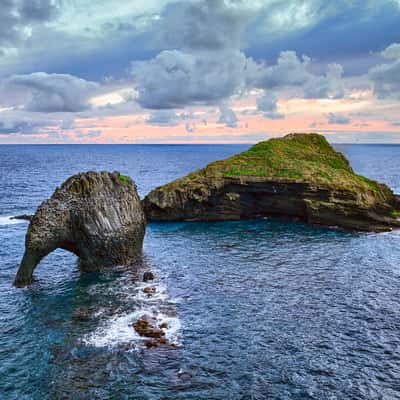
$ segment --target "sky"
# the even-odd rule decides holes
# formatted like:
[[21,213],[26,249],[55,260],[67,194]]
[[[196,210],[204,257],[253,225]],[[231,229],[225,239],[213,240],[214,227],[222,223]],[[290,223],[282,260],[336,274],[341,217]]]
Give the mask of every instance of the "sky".
[[400,0],[77,0],[0,0],[0,144],[33,143],[251,143],[292,132],[319,132],[335,143],[400,143]]

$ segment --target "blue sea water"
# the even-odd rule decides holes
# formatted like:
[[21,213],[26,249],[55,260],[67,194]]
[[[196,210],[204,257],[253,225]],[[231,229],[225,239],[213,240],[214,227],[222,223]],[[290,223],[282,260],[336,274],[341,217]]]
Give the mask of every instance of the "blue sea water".
[[[80,275],[75,257],[61,250],[49,255],[36,270],[37,281],[27,289],[12,288],[12,282],[23,252],[27,222],[9,220],[9,216],[33,211],[66,178],[76,172],[88,170],[116,170],[133,177],[142,196],[155,187],[210,162],[244,150],[248,146],[208,145],[163,146],[151,145],[88,145],[0,146],[0,399],[36,400],[55,399],[331,399],[400,399],[400,233],[370,234],[320,228],[272,220],[208,223],[149,224],[144,245],[145,267],[157,272],[156,296],[147,298],[134,270]],[[336,147],[348,157],[357,172],[385,182],[400,194],[400,146],[374,145],[343,145]],[[131,325],[142,313],[153,313],[159,320],[168,322],[168,339],[175,345],[147,350]]]

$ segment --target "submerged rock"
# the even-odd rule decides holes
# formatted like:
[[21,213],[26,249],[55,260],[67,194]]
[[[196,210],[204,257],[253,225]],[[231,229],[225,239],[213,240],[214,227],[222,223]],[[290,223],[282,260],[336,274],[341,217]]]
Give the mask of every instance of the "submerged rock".
[[153,272],[149,271],[148,271],[143,274],[143,281],[146,282],[150,281],[155,279],[155,276]]
[[273,216],[288,218],[313,224],[332,226],[368,231],[383,231],[400,226],[400,201],[387,186],[355,174],[345,157],[333,149],[323,136],[316,134],[291,134],[284,137],[261,142],[242,153],[224,160],[213,162],[204,168],[152,191],[143,201],[144,208],[148,220],[163,221],[201,221],[234,220]]
[[162,345],[167,345],[168,343],[167,339],[163,337],[162,337],[158,339],[147,340],[145,341],[145,345],[147,348],[158,347]]
[[156,288],[154,287],[145,287],[143,290],[143,292],[149,296],[150,296],[156,293]]
[[23,286],[31,283],[33,271],[41,260],[51,252],[58,248],[64,249],[73,253],[80,258],[80,266],[83,271],[97,271],[119,265],[127,265],[133,263],[140,257],[145,230],[145,218],[136,187],[132,180],[118,173],[97,172],[88,172],[75,175],[66,180],[54,193],[51,198],[41,204],[32,218],[27,232],[25,244],[25,253],[14,282],[15,286]]

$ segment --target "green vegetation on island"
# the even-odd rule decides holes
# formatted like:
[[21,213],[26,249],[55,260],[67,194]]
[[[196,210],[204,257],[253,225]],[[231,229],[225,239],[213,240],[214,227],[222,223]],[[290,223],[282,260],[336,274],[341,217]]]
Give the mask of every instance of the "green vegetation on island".
[[304,182],[335,189],[368,192],[376,196],[384,198],[389,195],[387,187],[360,175],[355,174],[346,158],[334,149],[323,136],[313,133],[308,134],[290,134],[281,138],[275,138],[258,143],[246,151],[223,160],[213,162],[204,168],[194,172],[163,187],[163,189],[169,189],[183,185],[201,184],[204,179],[219,179],[227,177],[262,177],[268,180],[274,180],[296,182]]

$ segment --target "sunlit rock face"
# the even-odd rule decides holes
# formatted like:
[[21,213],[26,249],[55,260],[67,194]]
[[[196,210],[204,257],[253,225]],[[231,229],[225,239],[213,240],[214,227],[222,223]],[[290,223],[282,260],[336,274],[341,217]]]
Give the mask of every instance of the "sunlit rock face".
[[72,252],[80,258],[80,266],[83,271],[98,271],[120,265],[129,265],[140,259],[146,223],[144,214],[137,191],[136,186],[131,179],[116,172],[88,172],[75,175],[66,180],[54,193],[51,198],[41,204],[32,218],[26,235],[25,252],[14,282],[16,286],[23,286],[31,283],[33,271],[42,259],[51,252],[59,248]]
[[387,186],[355,174],[345,157],[333,149],[323,136],[316,134],[291,134],[284,137],[258,143],[246,151],[224,160],[216,161],[202,169],[154,190],[146,196],[143,202],[147,220],[166,221],[191,220],[198,221],[236,220],[249,218],[282,217],[317,225],[338,226],[350,229],[369,231],[383,231],[400,226],[400,201]]

